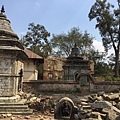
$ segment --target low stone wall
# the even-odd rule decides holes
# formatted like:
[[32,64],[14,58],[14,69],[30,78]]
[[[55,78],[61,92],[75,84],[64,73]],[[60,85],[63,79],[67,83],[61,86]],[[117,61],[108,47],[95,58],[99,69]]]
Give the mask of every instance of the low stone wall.
[[79,84],[74,81],[69,81],[71,80],[67,81],[62,81],[64,80],[58,81],[54,80],[50,81],[37,80],[36,82],[36,80],[34,81],[24,82],[23,85],[23,91],[26,92],[30,92],[32,91],[36,92],[34,91],[39,92],[57,92],[55,93],[64,92],[79,92],[80,88]]
[[120,89],[120,82],[92,82],[87,86],[80,86],[79,83],[76,82],[71,80],[72,81],[68,80],[69,81],[63,80],[58,81],[56,80],[49,81],[41,80],[33,80],[35,81],[23,82],[23,91],[26,92],[34,92],[32,93],[37,92],[35,93],[39,92],[37,93],[42,92],[53,92],[57,93],[70,92],[79,92],[84,93],[88,91],[91,92],[98,92],[103,91],[108,92],[119,91]]
[[103,82],[98,82],[90,83],[90,91],[93,92],[105,91],[106,92],[119,91],[120,89],[120,82],[118,81],[112,82],[114,81],[105,81]]

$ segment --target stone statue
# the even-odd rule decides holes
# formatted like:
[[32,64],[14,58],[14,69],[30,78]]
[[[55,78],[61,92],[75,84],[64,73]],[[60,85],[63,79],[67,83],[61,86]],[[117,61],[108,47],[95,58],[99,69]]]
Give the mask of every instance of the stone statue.
[[75,114],[77,114],[77,107],[76,107],[71,99],[67,97],[65,97],[61,99],[57,104],[55,109],[54,118],[57,120],[69,120],[67,119],[71,120],[75,120]]
[[61,115],[64,117],[70,116],[70,113],[71,109],[69,104],[68,101],[64,101],[62,105],[61,106]]
[[21,69],[19,73],[19,77],[18,84],[18,90],[19,92],[22,91],[22,81],[23,73],[23,69]]

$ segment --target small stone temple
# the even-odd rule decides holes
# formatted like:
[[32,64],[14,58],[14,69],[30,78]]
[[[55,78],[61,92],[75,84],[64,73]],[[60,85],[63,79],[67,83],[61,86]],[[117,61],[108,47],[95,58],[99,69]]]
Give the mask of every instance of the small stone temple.
[[4,7],[3,5],[1,10],[0,17],[0,96],[10,96],[8,97],[16,95],[18,91],[18,87],[19,75],[20,70],[24,67],[23,61],[27,58],[27,56],[23,50],[24,48],[19,41],[18,36],[14,33],[12,29],[11,30],[10,22],[7,18],[5,14]]
[[75,80],[75,78],[79,73],[88,72],[88,71],[92,73],[93,75],[94,70],[93,66],[94,68],[93,61],[88,60],[84,59],[80,55],[79,49],[77,47],[75,43],[74,49],[73,47],[70,55],[65,62],[64,67],[63,65],[64,73],[64,80]]
[[[21,88],[22,90],[21,86],[23,79],[23,78],[30,80],[37,80],[37,76],[38,72],[37,73],[36,67],[38,64],[39,63],[43,63],[43,58],[42,58],[29,50],[25,49],[19,40],[18,36],[15,34],[10,25],[10,21],[7,18],[5,14],[4,6],[3,5],[0,14],[0,97],[9,97],[16,96],[20,90]],[[23,76],[24,74],[24,77]]]

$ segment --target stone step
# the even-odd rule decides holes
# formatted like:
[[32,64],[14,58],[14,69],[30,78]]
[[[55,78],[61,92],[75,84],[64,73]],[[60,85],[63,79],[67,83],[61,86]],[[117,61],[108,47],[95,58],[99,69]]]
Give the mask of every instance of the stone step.
[[4,111],[5,112],[27,112],[31,109],[0,109],[0,112]]
[[10,106],[5,105],[4,106],[0,106],[0,109],[27,109],[29,107],[26,105],[21,105],[23,106],[17,105],[8,105]]
[[15,107],[16,108],[11,108],[7,107],[9,108],[3,108],[1,109],[0,107],[0,114],[8,114],[9,113],[17,115],[19,114],[22,115],[29,115],[33,113],[33,110],[28,108],[21,108],[21,110],[19,106],[19,108]]
[[33,113],[33,110],[29,109],[28,105],[24,105],[24,102],[16,102],[14,103],[0,103],[0,114],[8,114],[9,113],[17,115],[29,115]]
[[15,95],[17,96],[7,97],[0,97],[0,103],[4,102],[2,103],[8,103],[17,102],[21,100],[19,95]]
[[33,114],[33,110],[28,110],[30,111],[9,111],[11,112],[7,111],[0,111],[0,114],[7,114],[20,115],[29,115]]

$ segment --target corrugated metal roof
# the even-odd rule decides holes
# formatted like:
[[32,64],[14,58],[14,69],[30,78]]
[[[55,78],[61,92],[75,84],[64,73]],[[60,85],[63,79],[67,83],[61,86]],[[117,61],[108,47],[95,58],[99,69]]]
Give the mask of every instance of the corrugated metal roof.
[[27,54],[28,58],[39,59],[43,59],[43,58],[30,50],[26,48],[24,48],[24,52]]

